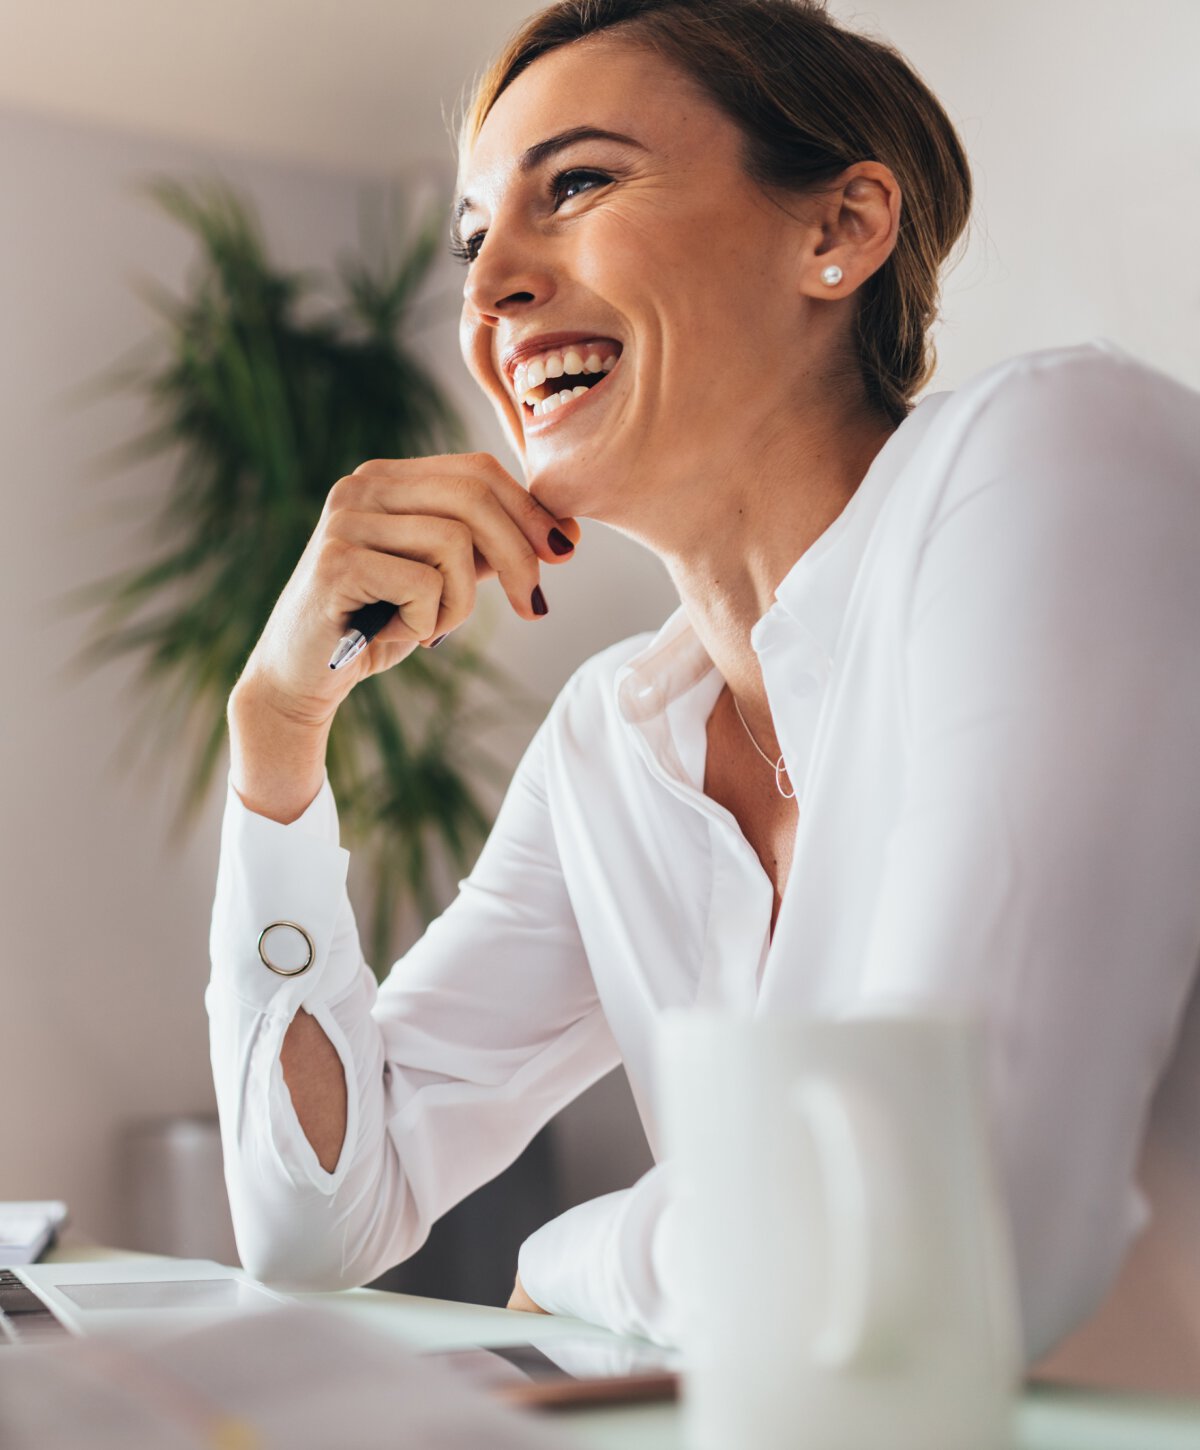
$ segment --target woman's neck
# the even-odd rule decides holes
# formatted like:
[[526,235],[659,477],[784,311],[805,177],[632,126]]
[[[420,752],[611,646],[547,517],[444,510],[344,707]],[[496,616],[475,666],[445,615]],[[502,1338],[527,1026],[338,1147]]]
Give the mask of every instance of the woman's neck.
[[775,590],[799,558],[840,515],[896,425],[875,415],[781,431],[779,438],[761,439],[752,456],[727,469],[724,478],[705,479],[685,519],[660,532],[658,540],[644,539],[664,560],[697,635],[739,702],[751,728],[770,729],[770,719],[761,674],[749,640],[752,628],[771,605]]

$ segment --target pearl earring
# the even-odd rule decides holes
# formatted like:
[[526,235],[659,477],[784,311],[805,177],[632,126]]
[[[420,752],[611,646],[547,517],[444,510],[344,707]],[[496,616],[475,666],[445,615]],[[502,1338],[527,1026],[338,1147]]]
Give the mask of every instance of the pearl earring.
[[821,274],[821,280],[827,285],[832,287],[838,285],[843,277],[842,269],[836,265],[830,265],[823,270]]

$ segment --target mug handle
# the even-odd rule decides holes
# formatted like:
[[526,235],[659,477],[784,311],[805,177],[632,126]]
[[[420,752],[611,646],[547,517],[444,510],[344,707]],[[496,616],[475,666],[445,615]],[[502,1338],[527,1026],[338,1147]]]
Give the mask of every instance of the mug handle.
[[829,1305],[825,1320],[812,1345],[813,1357],[828,1368],[842,1370],[891,1360],[904,1343],[904,1329],[917,1305],[903,1228],[911,1223],[913,1199],[904,1165],[871,1102],[849,1084],[814,1076],[803,1079],[792,1092],[792,1105],[801,1116],[815,1149],[823,1191],[829,1243]]

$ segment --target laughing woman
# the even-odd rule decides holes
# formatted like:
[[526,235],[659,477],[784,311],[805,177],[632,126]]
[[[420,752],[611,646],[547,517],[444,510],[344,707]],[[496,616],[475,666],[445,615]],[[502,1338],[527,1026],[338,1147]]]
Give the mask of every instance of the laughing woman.
[[[1007,360],[951,393],[925,394],[940,270],[965,228],[972,195],[967,160],[943,109],[900,56],[795,0],[565,0],[532,17],[481,82],[464,128],[454,242],[466,265],[460,344],[522,463],[523,485],[487,454],[366,462],[333,485],[320,521],[230,700],[232,767],[213,929],[209,1009],[230,1196],[242,1259],[254,1274],[291,1287],[359,1285],[416,1251],[436,1217],[507,1165],[560,1107],[623,1062],[652,1147],[658,1146],[649,1064],[657,1016],[694,1001],[750,1013],[807,1013],[921,1002],[971,1011],[987,1026],[989,1098],[1016,1247],[1027,1357],[1032,1361],[1092,1311],[1146,1216],[1133,1176],[1155,1089],[1182,1038],[1200,945],[1200,467],[1200,398],[1102,342]],[[584,517],[620,530],[663,559],[681,603],[662,628],[583,661],[530,744],[478,863],[451,906],[377,988],[358,946],[323,755],[332,716],[354,685],[462,626],[492,576],[531,629],[547,611],[543,566],[568,565]],[[514,1301],[671,1341],[674,1299],[661,1271],[674,1208],[659,1166],[635,1184],[551,1221],[522,1246]],[[338,672],[328,662],[353,610],[380,599],[400,608],[367,649]]]

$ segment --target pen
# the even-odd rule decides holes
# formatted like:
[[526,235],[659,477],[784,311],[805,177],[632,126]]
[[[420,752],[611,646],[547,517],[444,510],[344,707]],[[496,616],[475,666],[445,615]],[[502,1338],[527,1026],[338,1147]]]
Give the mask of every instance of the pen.
[[355,658],[397,612],[397,605],[387,601],[379,601],[363,606],[353,612],[348,622],[349,629],[338,642],[329,661],[329,667],[335,671]]

